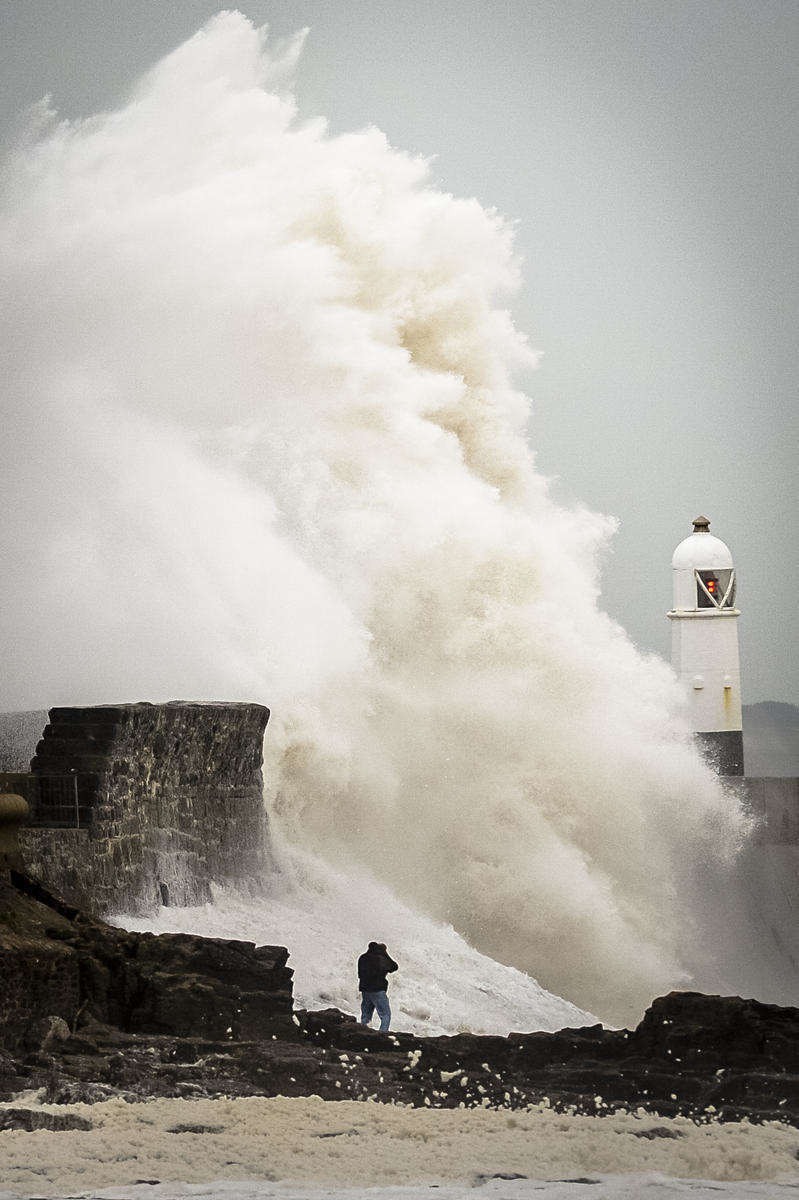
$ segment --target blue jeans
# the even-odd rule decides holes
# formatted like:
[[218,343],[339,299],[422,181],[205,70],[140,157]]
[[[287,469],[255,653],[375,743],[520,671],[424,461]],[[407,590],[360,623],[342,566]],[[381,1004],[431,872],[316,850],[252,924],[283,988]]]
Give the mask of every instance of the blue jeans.
[[380,1019],[380,1031],[388,1031],[391,1017],[390,1005],[385,990],[376,992],[362,992],[362,999],[360,1024],[365,1025],[370,1025],[375,1010]]

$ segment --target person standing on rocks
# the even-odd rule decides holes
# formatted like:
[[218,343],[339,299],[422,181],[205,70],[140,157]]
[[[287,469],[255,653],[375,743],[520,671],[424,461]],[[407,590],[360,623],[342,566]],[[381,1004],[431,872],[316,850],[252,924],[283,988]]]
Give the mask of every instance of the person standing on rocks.
[[369,1026],[375,1011],[380,1019],[380,1032],[388,1031],[391,1018],[391,1011],[387,996],[387,974],[398,970],[398,964],[388,955],[385,944],[371,941],[366,952],[358,958],[358,974],[359,986],[362,996],[360,1024]]

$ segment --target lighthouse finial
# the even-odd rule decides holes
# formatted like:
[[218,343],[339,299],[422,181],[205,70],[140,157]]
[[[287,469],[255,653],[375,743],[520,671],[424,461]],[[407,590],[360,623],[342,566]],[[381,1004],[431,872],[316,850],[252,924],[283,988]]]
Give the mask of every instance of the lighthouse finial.
[[701,515],[693,520],[693,531],[696,533],[709,533],[710,523],[709,519]]

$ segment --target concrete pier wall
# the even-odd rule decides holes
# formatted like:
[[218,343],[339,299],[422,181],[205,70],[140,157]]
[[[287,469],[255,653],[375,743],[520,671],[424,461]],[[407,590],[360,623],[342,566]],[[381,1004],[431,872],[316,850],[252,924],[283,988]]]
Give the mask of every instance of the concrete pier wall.
[[757,839],[761,844],[790,845],[799,846],[799,778],[781,777],[746,777],[743,782],[749,807],[761,824]]
[[705,935],[701,957],[686,962],[700,991],[754,997],[766,1003],[799,1006],[799,777],[727,777],[724,784],[742,794],[755,822],[754,833],[733,860],[704,861],[696,887],[696,909]]

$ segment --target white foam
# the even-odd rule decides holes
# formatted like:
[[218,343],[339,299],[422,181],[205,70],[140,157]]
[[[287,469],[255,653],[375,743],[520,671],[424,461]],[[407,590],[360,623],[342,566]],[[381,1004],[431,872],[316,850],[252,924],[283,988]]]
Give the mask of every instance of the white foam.
[[294,1007],[314,1009],[333,1007],[356,1016],[360,1012],[355,961],[371,939],[385,940],[400,969],[388,979],[393,1029],[428,1036],[466,1032],[504,1036],[512,1031],[553,1030],[594,1024],[597,1018],[543,989],[536,980],[512,967],[504,966],[472,949],[451,927],[437,924],[408,908],[394,894],[356,869],[344,875],[335,873],[319,862],[304,862],[303,881],[284,890],[273,884],[264,896],[243,895],[231,889],[214,888],[213,904],[188,909],[162,908],[154,918],[118,917],[117,922],[127,928],[163,932],[182,932],[286,946],[291,950],[288,964],[294,971]]
[[[596,1182],[586,1190],[590,1196],[675,1195],[694,1188],[673,1183],[678,1179],[714,1181],[715,1194],[780,1197],[796,1191],[796,1131],[777,1125],[754,1126],[744,1123],[700,1126],[691,1121],[620,1114],[603,1118],[558,1115],[543,1107],[517,1113],[493,1110],[420,1110],[361,1101],[324,1102],[318,1099],[253,1098],[233,1100],[160,1100],[131,1105],[120,1099],[97,1104],[68,1106],[68,1111],[89,1120],[93,1128],[84,1132],[4,1132],[4,1196],[77,1194],[139,1197],[136,1181],[152,1181],[145,1193],[163,1200],[176,1195],[211,1195],[238,1198],[272,1195],[364,1194],[395,1197],[398,1189],[409,1188],[411,1197],[450,1184],[453,1197],[495,1175],[524,1176],[521,1180],[496,1181],[488,1196],[581,1195],[581,1191],[549,1190],[545,1182],[588,1177]],[[767,1183],[762,1189],[749,1183],[741,1190],[722,1186],[744,1180]],[[206,1132],[170,1132],[181,1126],[206,1127]],[[634,1180],[611,1179],[602,1191],[602,1177],[628,1175]]]

